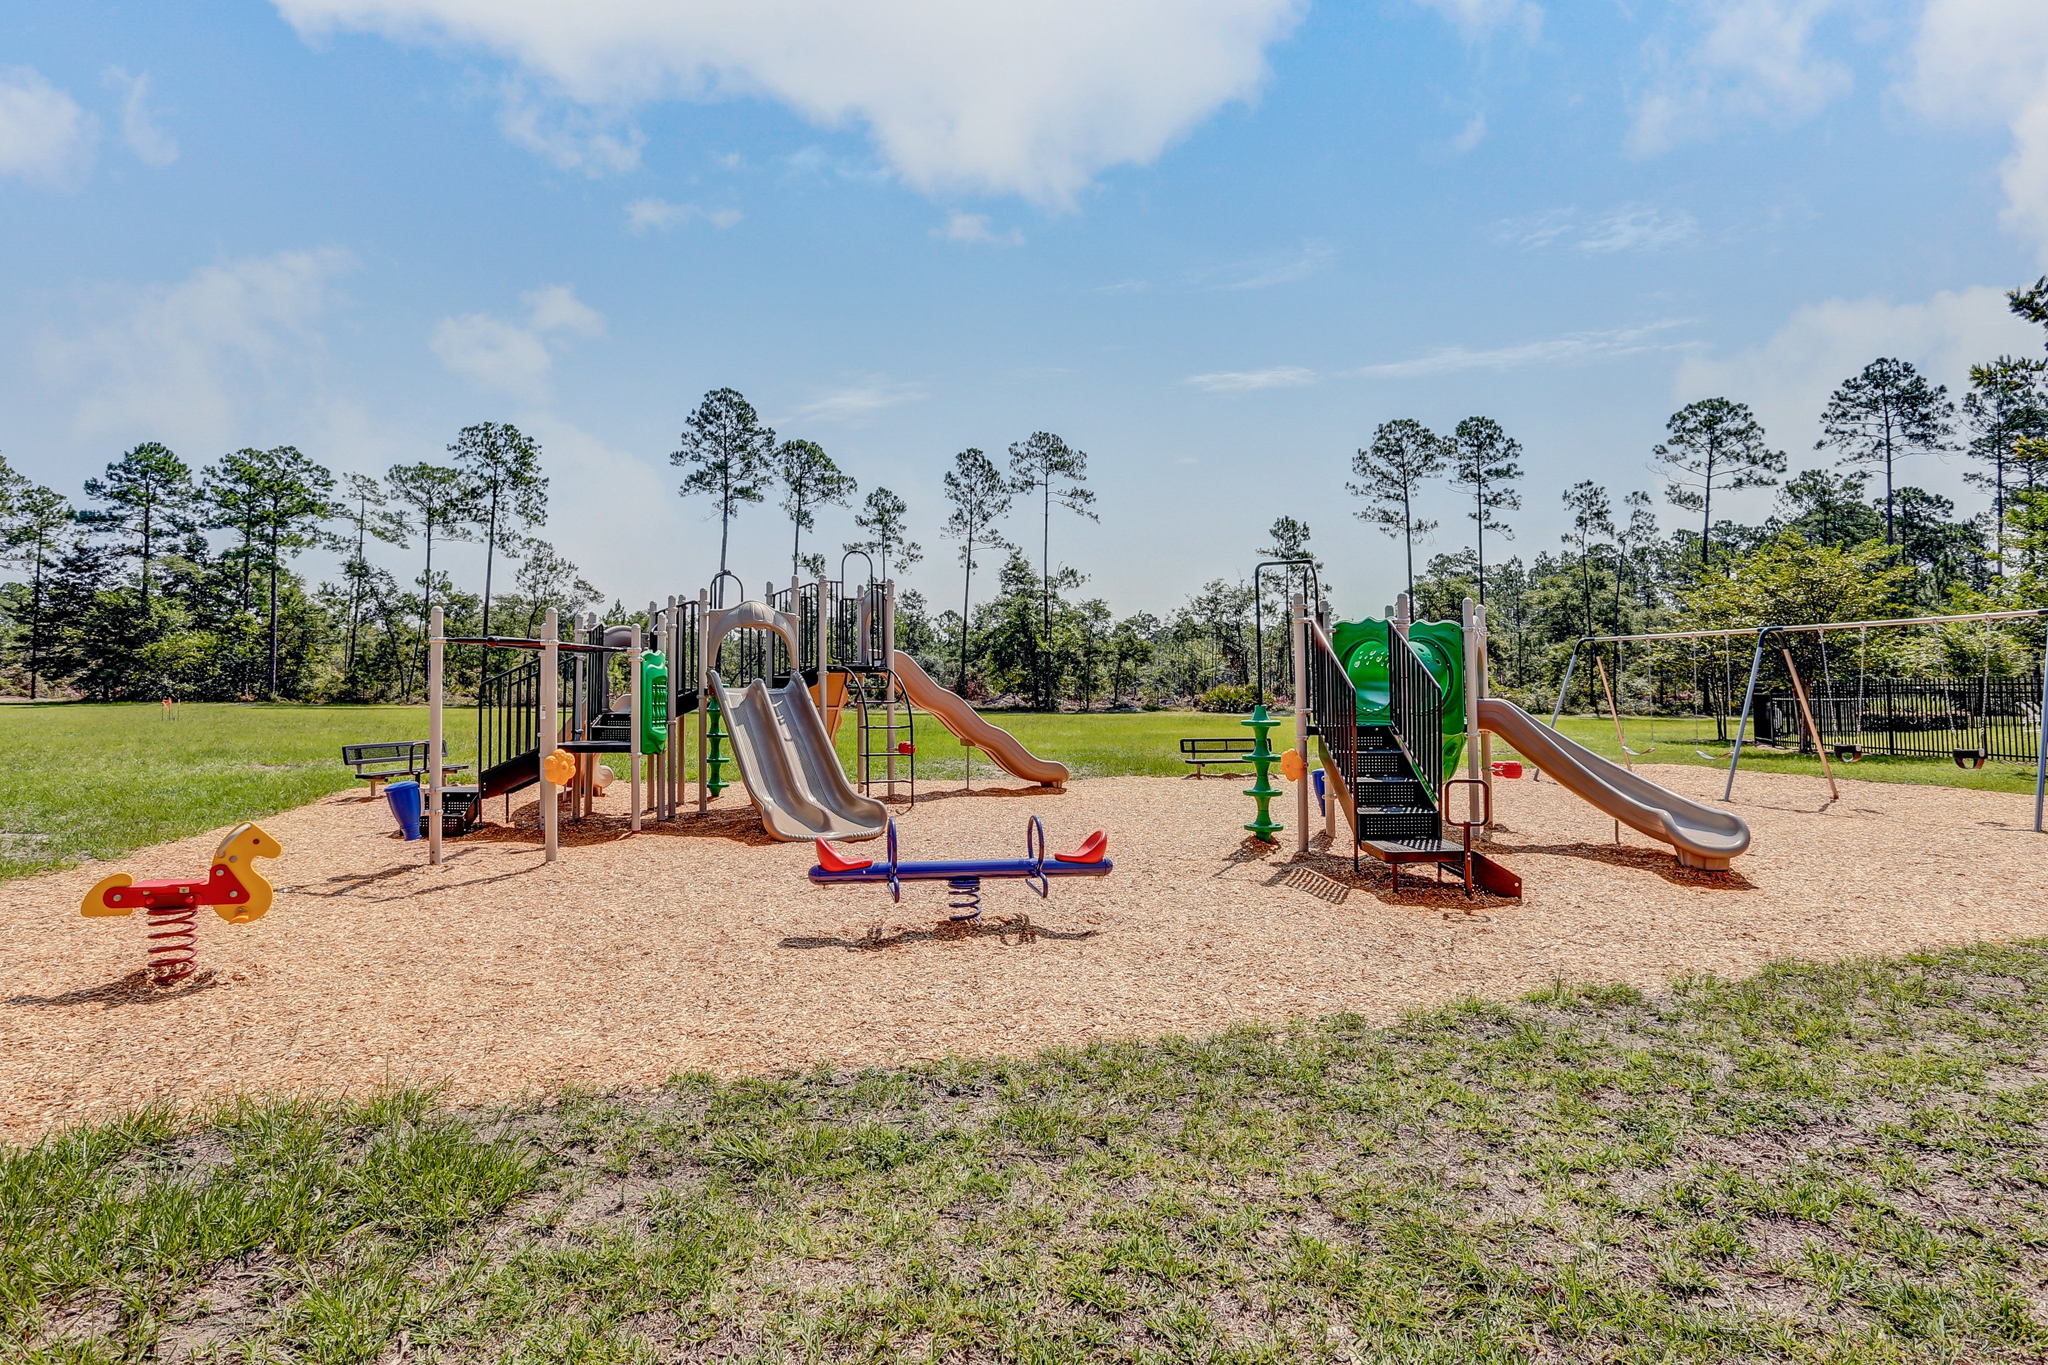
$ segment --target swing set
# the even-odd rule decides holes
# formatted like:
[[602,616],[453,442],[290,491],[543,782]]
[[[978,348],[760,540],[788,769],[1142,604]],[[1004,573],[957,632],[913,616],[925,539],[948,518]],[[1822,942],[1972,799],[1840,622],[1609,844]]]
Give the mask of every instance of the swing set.
[[[1885,628],[1922,627],[2048,618],[2048,608],[1900,618],[1582,637],[1573,643],[1550,721],[1556,729],[1582,649],[1591,655],[1622,749],[1632,760],[1654,750],[1629,747],[1616,703],[1616,690],[1597,647],[1612,645],[1619,675],[1624,645],[1687,640],[1722,640],[1725,698],[1732,694],[1733,641],[1752,640],[1751,660],[1741,710],[1726,755],[1694,747],[1700,757],[1728,764],[1723,800],[1731,800],[1743,750],[1765,743],[1754,735],[1754,709],[1766,651],[1778,651],[1792,689],[1801,728],[1819,758],[1832,795],[1839,796],[1830,757],[1853,763],[1864,758],[1863,735],[1870,631]],[[1857,678],[1852,727],[1830,724],[1827,731],[1848,734],[1848,739],[1830,745],[1816,719],[1812,700],[1792,654],[1790,637],[1810,634],[1817,638],[1822,665],[1823,713],[1832,722],[1839,719],[1843,698],[1836,692],[1826,636],[1846,630],[1858,631]],[[2035,749],[2034,832],[2048,832],[2048,643],[2044,643],[2043,690],[2033,717],[2038,733]],[[1983,768],[1987,747],[1955,748],[1951,754],[1958,767]],[[1983,669],[1985,691],[1989,691],[1990,649],[1986,646]],[[1699,654],[1692,660],[1695,699],[1698,695]],[[1717,711],[1717,720],[1726,715],[1725,700]]]

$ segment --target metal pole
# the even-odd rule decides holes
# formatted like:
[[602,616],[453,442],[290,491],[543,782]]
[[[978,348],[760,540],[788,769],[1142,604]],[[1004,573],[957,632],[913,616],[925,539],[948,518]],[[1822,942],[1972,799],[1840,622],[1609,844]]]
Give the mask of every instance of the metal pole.
[[539,750],[540,768],[539,795],[545,862],[556,862],[559,856],[559,814],[557,786],[547,777],[548,761],[559,743],[559,619],[557,610],[551,607],[545,614],[542,639],[543,643],[539,684],[540,700]]
[[1568,695],[1580,648],[1586,642],[1582,639],[1574,642],[1562,680],[1550,724],[1553,730],[1557,729],[1563,704]]
[[2040,715],[2041,729],[2038,745],[2035,791],[2035,811],[2034,832],[2044,832],[2044,804],[2048,804],[2048,646],[2044,646],[2042,706]]
[[[1490,770],[1483,771],[1481,766],[1478,694],[1482,679],[1480,644],[1482,628],[1476,602],[1468,597],[1461,603],[1464,688],[1464,722],[1467,776],[1476,780],[1490,783]],[[1481,818],[1488,803],[1478,788],[1467,788],[1468,818],[1476,824]]]
[[[1475,717],[1477,709],[1476,702],[1490,696],[1490,637],[1487,606],[1482,601],[1476,608],[1478,670],[1475,700]],[[1490,790],[1494,780],[1491,752],[1492,732],[1481,728],[1479,734],[1482,774]],[[1490,819],[1485,829],[1490,830],[1494,823]]]
[[445,735],[444,730],[444,625],[443,610],[437,606],[430,614],[428,664],[429,726],[427,768],[428,783],[426,807],[428,824],[429,861],[432,866],[442,863],[442,827]]
[[1788,647],[1781,646],[1781,651],[1807,733],[1811,737],[1831,792],[1831,800],[1839,800],[1839,791],[1832,774],[1832,768],[1825,744],[1815,724],[1805,688]]
[[700,588],[698,598],[697,629],[698,633],[697,666],[698,703],[697,710],[697,759],[699,770],[697,793],[697,807],[699,814],[707,813],[709,801],[707,759],[709,727],[709,711],[712,701],[710,684],[709,631],[710,617],[708,588]]
[[632,832],[639,832],[642,826],[642,747],[641,726],[644,710],[641,680],[641,669],[643,657],[643,641],[641,628],[637,625],[630,628],[628,657],[627,708],[630,723],[629,738],[629,760],[631,767],[630,793],[631,807],[629,827]]
[[1732,800],[1732,792],[1746,733],[1749,723],[1767,637],[1773,627],[1758,628],[1751,667],[1748,678],[1742,710],[1738,719],[1737,733],[1734,740],[1724,792],[1723,800]]
[[1309,844],[1309,827],[1310,789],[1313,781],[1309,761],[1306,652],[1302,647],[1307,608],[1304,598],[1299,593],[1290,595],[1290,635],[1295,646],[1293,653],[1293,691],[1295,744],[1300,763],[1296,797],[1297,854],[1307,853]]

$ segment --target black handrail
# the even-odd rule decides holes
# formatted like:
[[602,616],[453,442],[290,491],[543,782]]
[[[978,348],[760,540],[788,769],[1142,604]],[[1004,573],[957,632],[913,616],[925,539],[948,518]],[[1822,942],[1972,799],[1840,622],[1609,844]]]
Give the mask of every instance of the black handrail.
[[478,688],[477,701],[479,716],[477,772],[480,776],[539,747],[539,688],[542,659],[530,656],[485,678]]
[[1416,775],[1429,809],[1440,812],[1444,772],[1442,721],[1444,700],[1442,688],[1404,635],[1387,622],[1390,691],[1389,702],[1389,727]]
[[1306,702],[1314,734],[1320,738],[1326,759],[1334,769],[1344,788],[1344,799],[1355,802],[1358,784],[1360,743],[1358,721],[1358,704],[1355,686],[1319,627],[1309,628],[1308,698]]

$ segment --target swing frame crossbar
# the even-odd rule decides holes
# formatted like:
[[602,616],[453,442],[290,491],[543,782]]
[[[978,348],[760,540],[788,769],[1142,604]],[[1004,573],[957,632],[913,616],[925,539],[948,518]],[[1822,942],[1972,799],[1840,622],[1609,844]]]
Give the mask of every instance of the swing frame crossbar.
[[[2009,621],[2048,618],[2048,609],[2018,609],[1960,614],[1796,624],[1769,624],[1751,627],[1579,637],[1573,643],[1551,718],[1551,728],[1556,729],[1581,649],[1589,645],[1748,637],[1753,640],[1752,657],[1742,706],[1729,757],[1723,800],[1732,800],[1735,780],[1750,725],[1763,661],[1774,636],[1813,634],[1824,638],[1827,633],[1845,630],[1869,631],[1882,628],[1935,626],[1973,622]],[[2036,750],[2033,831],[2047,833],[2048,813],[2048,641],[2044,641],[2040,732]]]

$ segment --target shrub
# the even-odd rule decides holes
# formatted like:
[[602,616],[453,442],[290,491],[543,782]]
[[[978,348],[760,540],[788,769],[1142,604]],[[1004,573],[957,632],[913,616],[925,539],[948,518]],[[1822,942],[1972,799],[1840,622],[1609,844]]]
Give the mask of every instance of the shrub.
[[1211,688],[1199,695],[1195,701],[1196,709],[1205,712],[1229,713],[1250,711],[1255,703],[1255,691],[1247,685],[1227,684]]

